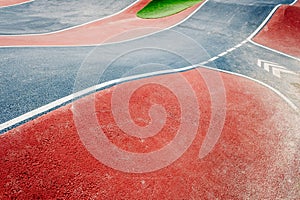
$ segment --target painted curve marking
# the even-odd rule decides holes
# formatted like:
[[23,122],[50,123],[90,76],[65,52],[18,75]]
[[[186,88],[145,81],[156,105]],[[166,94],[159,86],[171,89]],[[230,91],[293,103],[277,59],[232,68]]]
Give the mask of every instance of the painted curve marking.
[[[202,1],[202,2],[177,14],[165,18],[157,19],[143,19],[136,17],[136,12],[145,6],[150,0],[141,0],[129,8],[118,14],[111,17],[89,23],[84,25],[69,29],[52,33],[41,34],[21,35],[6,36],[0,34],[0,46],[8,47],[17,46],[83,46],[96,45],[104,43],[111,38],[122,33],[135,30],[135,33],[123,39],[126,40],[152,33],[168,28],[180,22],[189,16],[203,4],[207,1]],[[117,41],[109,41],[112,42],[119,42]]]
[[13,6],[20,5],[26,3],[28,3],[33,1],[35,0],[0,0],[0,8]]
[[273,50],[278,53],[284,54],[288,56],[297,60],[300,60],[300,45],[299,47],[300,41],[300,35],[298,34],[300,30],[299,15],[300,17],[300,2],[296,0],[292,3],[288,5],[278,5],[259,29],[249,38],[251,42],[260,46],[268,48],[269,50]]
[[[195,89],[201,110],[200,127],[193,143],[183,155],[170,166],[155,172],[134,175],[117,171],[98,162],[84,147],[78,137],[73,119],[71,105],[67,105],[23,125],[0,136],[1,155],[4,159],[0,160],[3,171],[0,175],[1,180],[6,184],[5,190],[0,190],[0,194],[6,194],[13,198],[18,194],[18,198],[31,199],[39,195],[46,199],[54,195],[61,197],[77,197],[75,193],[69,194],[64,191],[73,191],[76,186],[81,184],[85,197],[92,197],[96,191],[105,191],[96,197],[121,198],[125,194],[127,199],[154,197],[158,198],[165,197],[186,199],[191,197],[204,198],[213,194],[213,198],[252,197],[251,191],[255,190],[255,197],[262,198],[267,196],[273,199],[278,195],[284,198],[293,197],[297,181],[297,170],[300,164],[292,161],[297,154],[284,145],[295,143],[293,129],[296,124],[285,119],[294,119],[293,112],[283,113],[291,110],[280,98],[265,87],[243,78],[221,73],[226,89],[227,96],[226,105],[227,115],[221,138],[209,156],[202,160],[198,159],[199,146],[203,143],[203,138],[207,130],[211,114],[209,110],[210,104],[208,92],[204,82],[195,70],[182,73]],[[152,151],[167,143],[174,135],[171,129],[162,131],[169,134],[156,134],[154,139],[142,141],[125,135],[118,128],[113,120],[113,114],[110,108],[112,93],[118,86],[95,93],[97,116],[100,124],[105,128],[105,133],[111,142],[128,151],[143,152]],[[156,87],[141,88],[132,98],[147,94],[149,99],[154,99],[153,92]],[[23,190],[15,194],[15,184],[11,183],[11,178],[19,178],[18,184]],[[135,118],[144,117],[140,109],[131,107]],[[181,114],[175,111],[172,120],[166,123],[176,125],[176,119]],[[169,92],[165,97],[175,100],[173,106],[167,108],[177,107],[176,98],[172,98]],[[48,179],[60,184],[45,184],[45,173]],[[254,183],[249,190],[249,194],[243,193],[250,183]],[[173,75],[164,75],[168,79],[173,80]],[[35,175],[34,179],[27,181],[31,174]],[[281,187],[277,182],[284,183],[285,187]],[[47,188],[37,193],[42,186]],[[272,128],[272,135],[266,128]],[[294,163],[293,167],[288,167],[290,162]],[[284,133],[285,129],[293,132]],[[282,179],[283,172],[287,179]],[[277,120],[285,122],[277,124]],[[80,100],[84,105],[84,98]],[[156,141],[165,141],[160,144]],[[149,148],[145,148],[147,143]]]

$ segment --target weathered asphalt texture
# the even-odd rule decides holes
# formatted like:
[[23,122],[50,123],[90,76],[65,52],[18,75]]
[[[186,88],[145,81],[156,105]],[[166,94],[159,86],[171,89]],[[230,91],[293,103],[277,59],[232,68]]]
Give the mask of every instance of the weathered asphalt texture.
[[[0,56],[1,93],[0,107],[0,124],[53,101],[73,93],[75,80],[78,79],[78,71],[81,65],[88,63],[88,70],[96,71],[117,57],[125,53],[125,60],[119,59],[109,67],[100,78],[99,82],[112,80],[123,76],[129,71],[137,66],[154,61],[172,68],[179,68],[193,64],[197,64],[207,60],[233,47],[251,35],[278,3],[289,3],[293,1],[209,1],[196,13],[182,24],[171,29],[172,31],[165,31],[143,38],[117,44],[107,45],[96,47],[36,48],[0,48]],[[232,71],[251,76],[250,71],[261,71],[256,67],[257,58],[265,59],[260,55],[269,54],[274,55],[270,61],[282,59],[284,57],[260,48],[257,54],[253,53],[259,48],[250,45],[247,50],[237,55],[227,60],[226,70]],[[177,41],[173,30],[193,39],[202,50],[190,46],[183,42]],[[79,72],[80,79],[88,81],[75,90],[94,85],[95,81],[90,81],[91,74],[84,74]],[[295,69],[300,66],[298,62],[284,58],[288,63],[283,65],[291,69]],[[222,62],[213,62],[212,66],[216,68],[226,68]],[[286,91],[277,85],[286,84],[281,81],[272,83],[286,95]],[[134,70],[134,74],[149,72],[149,67],[144,70]],[[252,72],[252,77],[265,81],[267,76],[256,76]],[[154,49],[144,50],[149,47],[162,47],[163,50]],[[156,71],[163,69],[158,66],[153,69]],[[268,77],[268,83],[272,81],[272,77]],[[132,51],[138,49],[129,55],[127,51]],[[88,57],[89,53],[94,49],[93,53]],[[188,58],[188,62],[182,58]],[[174,54],[167,51],[174,51]],[[240,62],[242,66],[237,66]],[[83,62],[86,57],[87,61]]]
[[0,8],[0,35],[32,34],[35,33],[45,33],[53,31],[56,31],[85,23],[110,15],[120,11],[134,2],[136,0],[124,0],[120,1],[116,0],[105,1],[101,0],[89,0],[77,1],[67,0],[63,1],[59,0],[35,0],[35,1],[20,5],[4,8]]

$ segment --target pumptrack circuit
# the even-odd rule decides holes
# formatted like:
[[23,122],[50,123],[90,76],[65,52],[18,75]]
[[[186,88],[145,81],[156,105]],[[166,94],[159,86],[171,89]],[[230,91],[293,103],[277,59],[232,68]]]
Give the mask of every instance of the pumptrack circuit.
[[[101,19],[89,13],[86,18],[76,11],[69,23],[53,25],[54,16],[47,20],[52,23],[30,28],[35,18],[22,13],[29,21],[18,28],[3,24],[0,37],[0,167],[0,199],[298,199],[300,195],[300,113],[300,69],[298,28],[299,2],[290,0],[271,0],[267,1],[251,0],[207,0],[175,15],[159,19],[139,19],[135,13],[149,2],[148,0],[118,2],[112,9],[116,14],[107,12],[107,3],[99,0],[97,6],[105,13]],[[0,9],[9,9],[2,16],[21,9],[37,9],[40,0],[35,0],[33,6],[18,5],[15,1],[5,1],[11,5]],[[63,1],[64,6],[75,6],[73,1]],[[82,23],[83,19],[93,19]]]

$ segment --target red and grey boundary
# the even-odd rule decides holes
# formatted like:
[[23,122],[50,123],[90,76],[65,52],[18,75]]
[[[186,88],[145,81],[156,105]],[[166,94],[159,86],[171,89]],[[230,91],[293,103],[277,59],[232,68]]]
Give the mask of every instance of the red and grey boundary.
[[[196,68],[189,71],[146,78],[150,82],[155,83],[160,81],[173,82],[178,75],[184,78],[193,90],[198,106],[190,108],[199,110],[198,128],[194,139],[189,147],[182,156],[164,168],[145,173],[131,173],[120,171],[100,162],[83,143],[78,132],[79,127],[74,118],[74,103],[81,108],[92,98],[95,105],[95,113],[86,113],[96,119],[107,139],[115,146],[125,151],[146,154],[157,150],[169,144],[174,138],[182,120],[181,115],[180,103],[174,94],[158,84],[147,84],[135,91],[129,101],[129,107],[132,119],[136,123],[141,126],[147,126],[151,121],[148,114],[149,107],[157,104],[162,105],[167,113],[167,117],[163,128],[154,136],[142,139],[130,136],[120,129],[114,118],[112,111],[112,97],[115,91],[121,88],[128,88],[146,79],[142,79],[123,83],[82,98],[48,113],[13,129],[0,136],[1,152],[1,164],[2,168],[0,194],[4,199],[39,199],[65,198],[96,199],[139,199],[143,198],[162,199],[206,199],[219,198],[230,199],[235,198],[274,199],[279,197],[295,199],[299,198],[300,166],[298,141],[300,129],[298,123],[299,115],[288,103],[268,88],[262,85],[245,78],[230,74],[218,72],[224,84],[225,97],[224,106],[226,113],[224,124],[220,136],[211,152],[203,158],[199,158],[199,152],[209,131],[211,121],[213,117],[211,96],[214,91],[210,91],[201,73],[208,73],[210,69]],[[95,43],[85,41],[83,45]],[[62,45],[74,45],[70,42]],[[12,44],[17,46],[26,44]],[[88,117],[85,121],[92,121]],[[43,45],[34,43],[30,45]]]
[[[4,198],[93,198],[97,199],[112,198],[124,198],[128,199],[147,198],[186,199],[199,198],[274,198],[278,197],[287,198],[296,198],[299,194],[299,154],[298,138],[299,128],[297,123],[298,115],[280,98],[268,89],[247,79],[224,73],[220,74],[224,83],[226,94],[226,118],[222,133],[214,149],[205,157],[199,160],[199,151],[207,133],[212,115],[211,110],[210,93],[201,74],[196,69],[180,73],[191,86],[196,96],[199,107],[200,114],[198,131],[191,145],[177,161],[162,169],[147,173],[128,173],[113,169],[99,162],[84,146],[77,131],[71,104],[58,109],[20,126],[0,136],[1,152],[1,164],[2,168],[1,179],[4,184],[0,191]],[[126,151],[141,153],[154,151],[168,144],[175,136],[180,124],[180,106],[173,93],[158,85],[149,84],[139,88],[131,98],[130,105],[133,120],[141,125],[147,124],[147,114],[140,109],[146,109],[153,104],[159,104],[163,105],[168,114],[165,126],[158,134],[143,141],[135,137],[128,136],[116,125],[111,108],[112,93],[120,87],[126,88],[144,80],[136,80],[97,92],[94,96],[95,100],[96,117],[100,126],[111,143]],[[160,78],[172,82],[177,74],[170,74],[149,78],[151,82],[157,82]],[[78,100],[77,104],[82,106],[93,96],[88,96]],[[204,74],[207,69],[200,69]],[[144,97],[142,102],[139,97]]]
[[0,8],[6,7],[15,6],[27,3],[34,1],[35,0],[0,0]]

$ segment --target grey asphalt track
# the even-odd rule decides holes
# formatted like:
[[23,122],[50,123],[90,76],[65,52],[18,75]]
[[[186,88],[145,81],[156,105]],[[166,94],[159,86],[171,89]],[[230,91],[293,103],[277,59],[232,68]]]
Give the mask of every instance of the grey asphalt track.
[[0,8],[0,35],[7,35],[44,33],[56,31],[89,22],[118,12],[135,2],[135,0],[111,0],[107,1],[99,0],[35,0],[35,1],[16,6]]
[[[279,91],[295,104],[299,109],[300,107],[300,62],[296,60],[283,55],[278,54],[260,47],[248,42],[241,47],[216,60],[212,63],[207,64],[207,66],[216,67],[222,70],[234,72],[238,74],[242,74],[260,81],[274,88]],[[274,76],[271,70],[267,71],[257,65],[258,59],[268,61],[274,62],[280,66],[288,68],[292,72],[295,74],[281,73],[281,78]]]
[[[97,47],[56,47],[0,48],[0,93],[1,97],[0,104],[0,124],[18,116],[80,90],[101,82],[112,80],[131,74],[136,74],[164,70],[169,67],[174,68],[179,68],[203,62],[239,44],[252,34],[278,3],[285,4],[292,3],[292,0],[271,0],[265,1],[209,0],[201,9],[185,22],[173,28],[169,31],[165,31],[143,38],[117,44],[105,45]],[[278,63],[293,71],[299,70],[300,63],[287,57],[247,43],[241,47],[206,65],[215,68],[223,69],[252,77],[269,84],[287,96],[300,107],[299,98],[292,93],[298,90],[291,87],[292,82],[285,79],[277,79],[257,66],[257,59],[263,59]],[[178,40],[178,33],[182,35],[187,41],[198,45],[191,44]],[[150,63],[156,63],[155,67],[135,68]],[[106,67],[109,62],[109,66],[102,75],[98,72]]]

